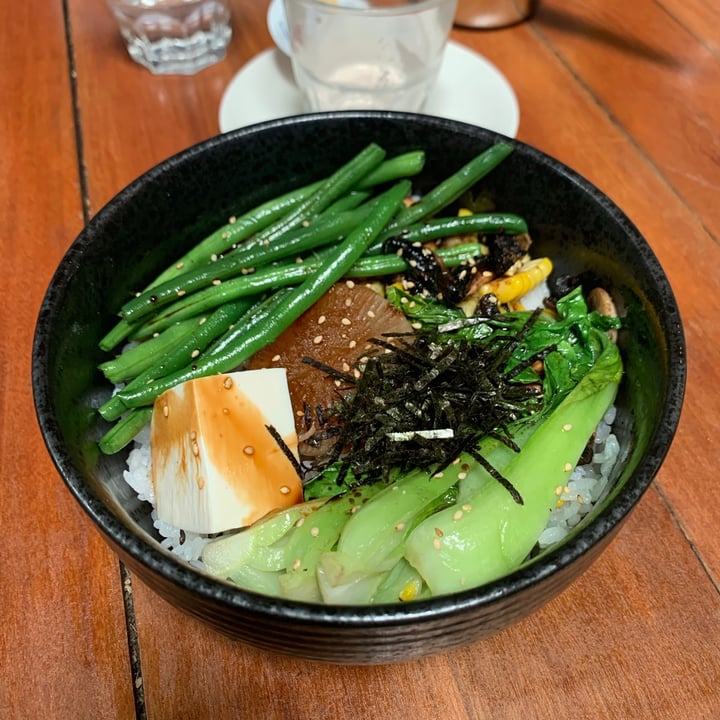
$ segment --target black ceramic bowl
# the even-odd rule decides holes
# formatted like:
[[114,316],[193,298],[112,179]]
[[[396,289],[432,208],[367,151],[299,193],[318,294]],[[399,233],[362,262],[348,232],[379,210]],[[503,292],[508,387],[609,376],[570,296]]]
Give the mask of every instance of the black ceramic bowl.
[[124,563],[163,598],[223,633],[256,646],[301,657],[340,663],[384,663],[417,658],[473,643],[524,618],[561,592],[599,556],[654,478],[671,443],[680,414],[685,378],[684,338],[676,301],[655,255],[625,215],[602,193],[561,163],[515,140],[515,152],[481,184],[495,198],[498,209],[516,212],[527,218],[535,241],[535,254],[549,254],[560,272],[594,271],[609,286],[625,322],[619,338],[627,371],[618,400],[619,413],[615,426],[624,455],[610,494],[570,539],[525,568],[490,584],[450,596],[412,603],[369,607],[336,607],[289,602],[249,593],[202,574],[164,552],[153,529],[147,504],[139,502],[121,477],[125,455],[102,457],[95,444],[103,428],[93,410],[111,391],[95,368],[103,358],[97,343],[113,323],[113,314],[131,291],[143,287],[159,269],[229,217],[300,184],[326,175],[372,140],[394,153],[424,147],[428,163],[416,186],[425,190],[501,137],[483,129],[432,117],[379,112],[309,115],[266,123],[218,136],[165,161],[126,188],[95,216],[66,254],[51,283],[39,315],[34,346],[33,377],[37,415],[49,451],[68,488]]

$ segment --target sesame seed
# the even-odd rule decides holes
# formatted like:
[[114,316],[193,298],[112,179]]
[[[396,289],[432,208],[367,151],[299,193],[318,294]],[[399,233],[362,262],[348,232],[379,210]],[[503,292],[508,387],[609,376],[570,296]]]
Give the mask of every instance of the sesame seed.
[[367,312],[367,316],[370,318],[374,318],[376,317],[376,313],[372,310],[370,310]]
[[342,368],[343,372],[349,372],[351,368],[350,369],[350,365],[346,362],[343,362],[342,364]]
[[472,509],[472,505],[468,503],[465,504],[461,506],[464,512],[470,512]]
[[350,280],[347,280],[346,282],[346,286],[350,289],[354,288],[355,286],[355,285],[354,281]]
[[351,349],[356,347],[357,343],[355,340],[351,340],[349,343],[349,348],[351,348]]
[[439,537],[443,537],[444,533],[443,532],[440,528],[436,527],[434,529],[435,534]]
[[322,315],[318,317],[317,322],[318,324],[322,324],[326,322],[326,316],[324,315]]
[[414,329],[421,329],[422,327],[422,323],[418,322],[414,322],[416,323],[411,323],[411,327]]
[[467,477],[467,473],[465,472],[461,472],[459,473],[458,474],[458,479],[463,480]]
[[279,361],[281,357],[280,354],[277,354],[272,357],[272,361],[274,362],[278,362]]
[[360,370],[356,368],[353,372],[354,377],[357,379],[359,379],[361,375],[361,374]]
[[250,445],[248,445],[243,448],[244,455],[245,454],[249,456],[250,456],[254,455],[255,451],[254,447]]
[[572,429],[572,424],[568,423],[567,423],[563,426],[562,430],[565,432],[566,432]]
[[199,356],[200,352],[200,350],[198,349],[194,349],[191,353],[191,358],[195,358]]
[[401,304],[405,304],[409,302],[408,298],[404,296],[400,299]]
[[310,533],[312,537],[318,537],[320,532],[319,528],[317,527],[313,527],[312,529],[311,527]]
[[222,408],[222,413],[225,415],[229,415],[230,413],[230,412],[229,408],[225,407]]
[[441,543],[440,539],[436,537],[436,538],[433,539],[433,546],[436,550],[440,550],[441,548]]
[[210,258],[212,262],[216,262],[218,258],[217,254],[212,253],[211,258]]
[[456,465],[460,463],[460,457],[456,457],[452,462],[453,465]]
[[232,388],[233,384],[233,379],[230,377],[226,377],[223,383],[223,386],[227,389],[228,389]]
[[305,220],[301,223],[303,227],[308,227],[310,226],[310,222],[307,220]]
[[323,342],[323,337],[322,335],[318,335],[313,338],[313,344],[317,345]]
[[162,410],[164,417],[168,417],[169,415],[169,406],[166,404],[164,404]]
[[437,478],[438,479],[444,477],[444,473],[442,472],[438,472],[433,475],[433,478]]
[[296,559],[293,561],[292,568],[295,572],[296,571],[300,569],[302,564],[300,559]]
[[199,456],[200,452],[199,446],[197,442],[193,442],[191,448],[192,446],[192,453],[197,457]]
[[211,282],[213,286],[217,286],[221,284],[222,281],[219,279],[215,279]]
[[199,320],[198,325],[204,325],[207,320],[207,316],[204,316]]
[[236,216],[231,216],[229,219],[229,224],[233,224],[235,223],[237,219]]
[[341,323],[342,325],[347,326],[351,325],[351,323],[350,319],[346,318],[342,318]]
[[295,522],[294,527],[297,528],[301,527],[304,523],[305,522],[305,518],[303,517],[301,517]]
[[176,269],[181,269],[184,267],[184,263],[182,262],[180,262],[175,265]]
[[346,307],[348,307],[352,306],[352,302],[353,302],[351,298],[346,298],[344,303]]
[[405,523],[401,522],[398,522],[394,527],[395,531],[401,532],[405,527]]
[[289,494],[291,492],[289,487],[285,485],[284,485],[280,487],[280,492],[285,495]]
[[583,499],[582,495],[578,494],[576,498],[578,503],[580,504],[584,504],[584,497]]
[[563,489],[563,487],[561,486],[557,486],[555,490],[556,497],[562,495]]
[[463,514],[464,514],[462,510],[458,510],[453,514],[452,518],[454,521],[458,521],[462,518]]
[[568,462],[564,466],[564,471],[566,472],[570,472],[572,469],[572,464]]
[[182,289],[179,289],[177,292],[177,296],[180,297],[184,296],[186,293],[186,291]]
[[270,241],[267,238],[263,240],[262,243],[263,246],[268,246]]

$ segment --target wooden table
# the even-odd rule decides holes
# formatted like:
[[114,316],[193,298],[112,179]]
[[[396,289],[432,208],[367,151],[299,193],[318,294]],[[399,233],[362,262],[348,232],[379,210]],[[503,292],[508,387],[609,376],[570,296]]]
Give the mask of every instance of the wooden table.
[[720,718],[720,510],[717,466],[720,455],[720,325],[715,314],[720,288],[720,8],[716,0],[546,0],[533,22],[499,31],[454,30],[453,38],[483,54],[505,74],[517,93],[522,114],[518,137],[565,161],[599,186],[623,208],[648,239],[668,273],[684,317],[688,348],[689,382],[681,425],[662,471],[608,551],[575,585],[531,618],[489,640],[463,650],[419,662],[382,667],[331,667],[278,657],[224,639],[166,604],[125,572],[58,479],[35,423],[30,380],[30,353],[34,322],[43,293],[60,258],[90,216],[132,179],[167,156],[218,132],[218,108],[224,89],[241,66],[272,43],[265,25],[267,0],[233,0],[233,39],[227,60],[193,77],[154,77],[127,57],[110,13],[100,0],[26,0],[0,4],[0,235],[3,263],[3,310],[0,314],[0,461],[3,487],[0,522],[7,550],[0,565],[0,717],[5,718],[290,718],[445,718],[693,718]]

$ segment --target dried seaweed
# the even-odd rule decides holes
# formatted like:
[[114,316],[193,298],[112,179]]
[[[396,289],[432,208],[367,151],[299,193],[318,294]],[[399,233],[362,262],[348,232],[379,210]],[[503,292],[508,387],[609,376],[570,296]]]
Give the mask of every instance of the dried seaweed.
[[478,442],[489,434],[515,450],[510,427],[519,419],[536,411],[542,401],[541,384],[518,380],[518,375],[537,360],[536,355],[507,371],[508,362],[537,318],[537,312],[516,332],[498,332],[484,340],[468,339],[459,333],[441,333],[437,329],[427,328],[411,338],[400,336],[373,338],[369,341],[379,351],[366,359],[359,379],[343,373],[343,379],[350,386],[334,410],[341,430],[327,463],[341,462],[339,482],[343,482],[350,471],[356,484],[387,479],[391,467],[403,470],[415,468],[439,473],[464,453],[470,454],[507,488],[517,503],[523,501],[509,483],[483,459],[478,450]]

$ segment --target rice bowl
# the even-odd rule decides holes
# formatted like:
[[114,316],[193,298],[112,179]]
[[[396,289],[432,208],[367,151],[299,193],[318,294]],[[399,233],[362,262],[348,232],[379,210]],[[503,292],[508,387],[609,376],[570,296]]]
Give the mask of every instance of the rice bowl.
[[379,137],[397,151],[416,145],[427,147],[440,171],[497,139],[497,135],[458,123],[420,116],[370,112],[308,116],[269,123],[220,136],[167,161],[126,189],[95,217],[70,250],[50,286],[38,321],[33,368],[37,412],[48,448],[69,489],[128,567],[167,600],[234,638],[279,652],[330,662],[375,663],[406,660],[466,645],[521,619],[557,595],[600,554],[653,479],[669,447],[678,420],[684,386],[684,349],[681,323],[670,287],[651,250],[625,216],[601,193],[564,166],[517,141],[511,163],[495,180],[491,191],[537,227],[536,241],[568,271],[592,268],[613,286],[617,303],[631,331],[619,337],[631,380],[622,386],[613,427],[621,455],[609,485],[588,517],[559,544],[516,573],[477,589],[407,605],[360,608],[324,606],[274,600],[226,585],[175,559],[155,527],[149,506],[123,479],[127,458],[103,458],[93,449],[103,429],[87,410],[103,403],[109,392],[94,372],[99,360],[96,343],[107,328],[107,317],[131,288],[141,286],[154,269],[176,256],[176,247],[153,241],[158,236],[174,238],[177,246],[189,246],[192,234],[205,231],[234,210],[239,193],[250,204],[325,170],[341,149]]

